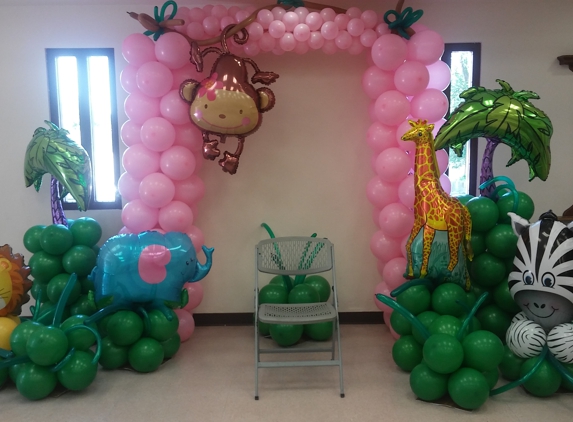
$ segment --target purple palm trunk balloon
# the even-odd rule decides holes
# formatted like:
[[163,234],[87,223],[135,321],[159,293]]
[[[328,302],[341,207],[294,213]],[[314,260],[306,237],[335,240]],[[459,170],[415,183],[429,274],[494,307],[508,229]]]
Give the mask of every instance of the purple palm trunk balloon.
[[56,178],[52,176],[50,185],[51,199],[51,204],[52,218],[53,224],[60,224],[68,226],[67,220],[63,208],[61,195],[62,191],[61,186],[59,182]]
[[[482,164],[480,176],[480,185],[485,182],[489,180],[493,179],[493,158],[495,149],[499,145],[500,141],[498,138],[486,138],[487,140],[486,148],[485,149],[482,160]],[[480,189],[480,195],[488,197],[492,199],[496,187],[494,182],[483,189]]]

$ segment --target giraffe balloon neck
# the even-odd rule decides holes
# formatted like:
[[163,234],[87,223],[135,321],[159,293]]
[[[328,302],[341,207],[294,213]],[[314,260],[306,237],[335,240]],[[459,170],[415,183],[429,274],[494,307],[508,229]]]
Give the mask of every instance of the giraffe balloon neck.
[[[437,188],[441,189],[441,185],[439,182],[440,173],[438,167],[436,154],[433,145],[431,133],[426,140],[417,143],[415,152],[414,171],[415,180],[437,181]],[[416,187],[419,184],[415,182]]]

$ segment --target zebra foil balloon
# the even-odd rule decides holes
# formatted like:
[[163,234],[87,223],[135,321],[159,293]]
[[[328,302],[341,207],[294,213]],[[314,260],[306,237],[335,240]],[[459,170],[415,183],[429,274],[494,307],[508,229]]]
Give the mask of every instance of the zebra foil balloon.
[[513,213],[509,213],[514,231],[518,237],[517,250],[513,268],[508,280],[509,291],[518,305],[523,311],[513,319],[506,336],[508,346],[518,356],[527,358],[539,355],[545,345],[560,362],[573,363],[573,230],[557,220],[557,216],[550,211],[541,215],[540,220],[532,224]]

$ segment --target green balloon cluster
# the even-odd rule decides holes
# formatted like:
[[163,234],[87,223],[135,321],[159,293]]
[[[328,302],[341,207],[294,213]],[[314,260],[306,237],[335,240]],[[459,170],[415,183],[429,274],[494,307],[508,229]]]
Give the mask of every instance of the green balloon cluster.
[[[277,304],[292,304],[326,302],[330,298],[331,286],[327,279],[318,275],[306,276],[303,281],[296,284],[292,278],[287,276],[274,276],[269,283],[261,288],[259,294],[259,305],[264,303]],[[270,336],[279,345],[283,347],[291,346],[300,341],[303,335],[315,341],[325,341],[330,339],[333,333],[333,321],[302,325],[284,324],[269,324],[258,321],[259,333],[264,336]]]

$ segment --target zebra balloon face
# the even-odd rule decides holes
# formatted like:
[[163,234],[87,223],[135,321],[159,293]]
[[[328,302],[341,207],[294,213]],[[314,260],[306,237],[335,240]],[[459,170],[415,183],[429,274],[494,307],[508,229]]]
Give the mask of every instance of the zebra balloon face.
[[541,325],[546,332],[556,325],[573,320],[573,231],[557,220],[556,215],[549,211],[541,216],[540,220],[530,225],[528,221],[512,213],[508,213],[511,219],[513,228],[518,238],[517,250],[513,270],[509,276],[508,282],[511,295],[529,319]]

